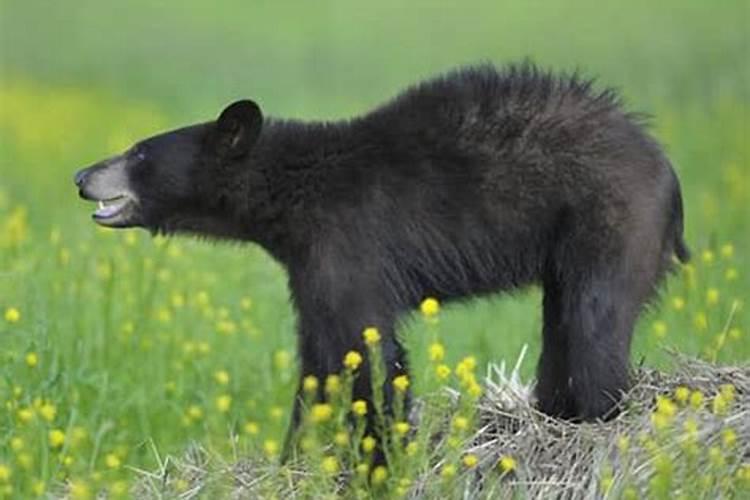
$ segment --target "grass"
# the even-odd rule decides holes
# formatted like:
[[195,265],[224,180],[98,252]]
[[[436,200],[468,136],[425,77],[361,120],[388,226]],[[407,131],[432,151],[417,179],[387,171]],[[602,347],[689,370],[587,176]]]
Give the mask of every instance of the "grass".
[[[750,359],[745,302],[750,292],[748,206],[750,199],[750,146],[747,140],[748,68],[741,2],[637,2],[605,6],[592,2],[552,2],[537,10],[524,2],[451,4],[387,1],[358,5],[335,1],[291,8],[279,2],[227,2],[208,10],[197,0],[171,5],[138,0],[119,7],[100,2],[40,4],[5,0],[0,3],[0,366],[0,496],[23,498],[66,489],[82,499],[105,487],[114,496],[126,496],[142,470],[158,470],[166,455],[180,455],[192,441],[229,463],[277,454],[295,384],[294,325],[282,270],[257,248],[186,240],[154,240],[144,233],[102,231],[89,222],[89,207],[77,201],[70,177],[77,168],[120,150],[147,134],[212,117],[233,97],[252,96],[272,115],[335,118],[359,113],[421,77],[463,62],[516,60],[529,54],[541,63],[569,69],[579,65],[605,82],[622,88],[630,107],[653,114],[653,133],[665,144],[682,180],[687,214],[687,237],[696,258],[669,280],[658,303],[639,323],[632,359],[652,367],[669,368],[668,346],[715,363],[744,364]],[[540,295],[533,289],[504,297],[445,306],[437,331],[416,316],[400,328],[411,352],[416,393],[430,400],[440,385],[427,349],[437,336],[446,347],[444,364],[452,369],[467,356],[475,356],[478,372],[490,361],[516,358],[526,343],[530,348],[520,374],[529,381],[539,349]],[[445,384],[461,387],[454,377]]]

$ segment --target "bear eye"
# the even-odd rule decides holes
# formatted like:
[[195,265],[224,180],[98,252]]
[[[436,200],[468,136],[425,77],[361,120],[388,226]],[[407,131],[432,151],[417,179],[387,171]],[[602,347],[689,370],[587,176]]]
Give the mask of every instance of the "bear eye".
[[140,161],[144,161],[146,159],[146,155],[144,149],[141,147],[136,147],[133,152],[133,154],[136,160]]

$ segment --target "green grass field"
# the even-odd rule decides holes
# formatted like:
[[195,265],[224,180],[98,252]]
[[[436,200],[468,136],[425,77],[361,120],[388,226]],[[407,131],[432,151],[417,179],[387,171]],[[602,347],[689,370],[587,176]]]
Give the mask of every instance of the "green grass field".
[[[664,346],[720,363],[747,363],[750,357],[747,323],[750,179],[748,8],[747,1],[577,2],[330,2],[146,2],[32,2],[0,0],[0,323],[0,498],[27,498],[62,489],[62,480],[73,480],[72,495],[87,499],[103,488],[123,497],[139,475],[133,469],[154,470],[163,455],[178,454],[195,441],[230,461],[241,455],[275,455],[282,439],[296,379],[294,324],[282,269],[257,247],[173,239],[153,239],[143,231],[105,232],[90,222],[91,206],[80,201],[72,183],[72,172],[155,132],[213,118],[225,104],[238,97],[251,97],[273,116],[335,119],[360,114],[420,78],[464,63],[517,61],[528,56],[544,66],[581,71],[621,90],[630,109],[651,113],[653,132],[665,146],[680,176],[685,197],[687,238],[695,259],[668,280],[661,299],[640,321],[632,360],[668,369]],[[515,360],[524,343],[530,348],[522,373],[531,378],[540,342],[540,294],[530,289],[510,296],[445,306],[437,333],[419,317],[404,323],[401,332],[411,351],[417,396],[435,386],[426,349],[437,334],[446,347],[446,363],[452,367],[466,355],[476,356],[480,374],[488,361]]]

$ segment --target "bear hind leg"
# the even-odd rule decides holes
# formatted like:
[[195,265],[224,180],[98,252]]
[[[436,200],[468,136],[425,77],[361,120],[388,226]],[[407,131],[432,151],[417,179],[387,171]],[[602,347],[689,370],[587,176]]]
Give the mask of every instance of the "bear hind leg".
[[551,415],[578,420],[606,419],[615,415],[619,401],[629,385],[629,353],[634,324],[641,306],[641,296],[627,277],[610,270],[604,272],[583,274],[586,278],[545,286],[544,331],[542,355],[540,360],[537,393],[540,409]]

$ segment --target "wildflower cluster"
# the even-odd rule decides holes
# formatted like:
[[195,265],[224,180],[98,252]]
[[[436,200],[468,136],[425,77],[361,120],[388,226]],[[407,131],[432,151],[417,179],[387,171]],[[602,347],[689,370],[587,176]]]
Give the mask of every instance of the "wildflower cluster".
[[737,251],[731,242],[699,252],[697,258],[687,264],[675,264],[681,267],[681,282],[670,288],[674,291],[659,311],[659,317],[651,323],[651,333],[654,340],[659,343],[669,342],[675,336],[684,336],[686,331],[702,342],[701,354],[707,359],[717,362],[724,355],[728,356],[732,355],[731,349],[741,346],[744,335],[740,325],[743,306],[743,300],[737,289],[739,274],[735,257]]
[[[607,464],[600,472],[600,488],[603,494],[613,494],[616,490],[621,495],[636,499],[639,492],[647,491],[650,498],[668,498],[677,489],[689,487],[698,499],[714,495],[730,497],[742,488],[743,466],[736,452],[737,435],[730,422],[723,419],[735,400],[736,389],[730,384],[723,384],[714,395],[705,395],[701,391],[684,386],[677,386],[671,394],[662,394],[657,397],[650,416],[651,431],[641,433],[634,439],[624,434],[616,440],[620,473],[616,479],[612,466]],[[653,470],[646,484],[636,482],[634,471],[643,466],[644,460]],[[712,430],[718,425],[722,430],[717,433]],[[706,441],[710,435],[715,437],[711,442]]]

